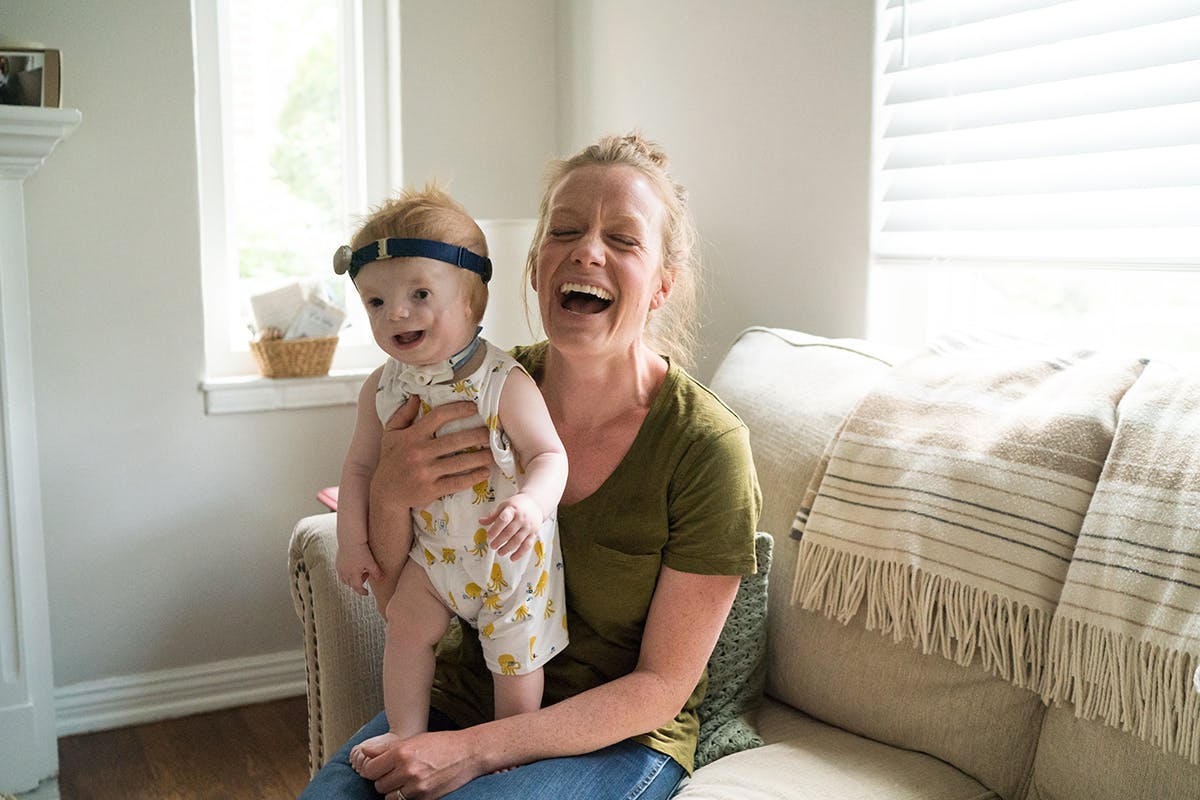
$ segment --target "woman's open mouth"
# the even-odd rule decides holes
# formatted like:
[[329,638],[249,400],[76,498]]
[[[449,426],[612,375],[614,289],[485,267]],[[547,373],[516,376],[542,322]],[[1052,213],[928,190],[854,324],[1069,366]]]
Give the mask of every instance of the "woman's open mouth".
[[614,299],[610,292],[600,287],[578,283],[569,282],[563,284],[560,289],[561,299],[561,307],[572,312],[582,314],[595,314],[606,310],[612,303]]

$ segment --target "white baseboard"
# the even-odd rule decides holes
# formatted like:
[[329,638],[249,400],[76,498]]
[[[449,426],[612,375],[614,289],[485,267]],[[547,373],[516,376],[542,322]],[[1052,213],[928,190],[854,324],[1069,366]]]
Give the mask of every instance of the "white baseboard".
[[305,694],[305,665],[303,649],[278,653],[223,661],[194,666],[85,682],[55,688],[56,734],[62,736],[121,727]]
[[[15,795],[16,800],[61,800],[57,779],[53,778],[41,782],[38,787],[27,793],[22,793]],[[0,792],[0,797],[7,797],[7,796]]]

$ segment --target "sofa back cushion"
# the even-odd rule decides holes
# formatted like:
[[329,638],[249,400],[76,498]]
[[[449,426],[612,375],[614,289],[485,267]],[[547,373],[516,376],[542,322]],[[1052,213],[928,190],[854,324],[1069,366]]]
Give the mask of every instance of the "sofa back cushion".
[[[785,329],[751,328],[741,334],[721,361],[710,383],[712,388],[749,426],[756,470],[764,498],[759,528],[772,534],[777,546],[787,538],[809,480],[814,473],[825,446],[844,417],[890,365],[889,355],[858,340],[831,340]],[[776,596],[786,598],[788,592],[776,592]]]
[[963,668],[937,655],[923,655],[906,643],[898,645],[874,631],[867,631],[860,616],[845,626],[789,604],[799,546],[788,534],[805,489],[824,450],[842,420],[897,356],[858,340],[831,340],[786,330],[755,328],[741,334],[714,374],[711,388],[747,422],[764,501],[759,527],[774,534],[776,543],[768,605],[769,654],[766,693],[829,723],[882,742],[928,753],[951,763],[1006,798],[1019,797],[1028,781],[1044,708],[1037,695],[990,676],[977,666]]
[[1036,755],[1028,800],[1059,800],[1063,798],[1086,798],[1090,800],[1126,800],[1130,798],[1200,798],[1200,768],[1179,755],[1168,753],[1132,734],[1092,721],[1077,718],[1071,708],[1053,707],[1046,712]]
[[963,668],[938,654],[924,654],[907,643],[898,644],[866,628],[861,613],[846,625],[818,614],[797,610],[789,616],[786,635],[772,639],[767,693],[838,727],[891,745],[927,753],[954,765],[1007,800],[1022,797],[1031,769],[1045,707],[1037,695],[986,673],[978,663]]

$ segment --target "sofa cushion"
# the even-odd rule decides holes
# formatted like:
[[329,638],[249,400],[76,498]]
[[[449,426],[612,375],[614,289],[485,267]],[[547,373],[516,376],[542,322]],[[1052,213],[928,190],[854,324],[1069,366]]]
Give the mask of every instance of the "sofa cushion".
[[695,763],[697,768],[729,754],[760,745],[764,742],[747,718],[761,702],[765,677],[767,638],[767,598],[768,578],[772,560],[773,540],[769,533],[759,532],[755,539],[756,573],[743,578],[725,624],[709,661],[707,694],[697,712],[700,724]]
[[[1037,695],[985,672],[978,664],[966,668],[935,654],[925,655],[908,643],[897,644],[877,631],[866,631],[862,612],[845,625],[821,615],[790,608],[784,634],[771,639],[767,692],[815,717],[867,737],[899,747],[924,752],[949,762],[1006,798],[1020,798],[1028,779],[1045,708]],[[776,555],[776,586],[787,565],[785,554]]]
[[762,747],[731,755],[707,766],[697,772],[674,796],[680,800],[829,800],[840,798],[887,798],[891,800],[980,800],[995,797],[991,791],[960,771],[942,761],[922,753],[900,749],[854,735],[768,700],[759,712],[759,728],[768,743]]
[[1117,730],[1098,722],[1076,718],[1072,710],[1064,707],[1052,707],[1046,712],[1037,749],[1028,800],[1056,800],[1069,797],[1087,798],[1091,800],[1125,800],[1129,798],[1200,798],[1200,768],[1179,755],[1172,754],[1129,733]]

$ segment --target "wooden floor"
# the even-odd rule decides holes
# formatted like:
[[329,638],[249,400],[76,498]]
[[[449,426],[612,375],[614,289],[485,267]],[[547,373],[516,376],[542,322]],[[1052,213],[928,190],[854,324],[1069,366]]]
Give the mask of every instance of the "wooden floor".
[[307,783],[308,770],[306,710],[304,697],[299,697],[120,729],[65,737],[59,740],[59,790],[62,800],[190,800],[202,798],[282,800],[295,798]]

